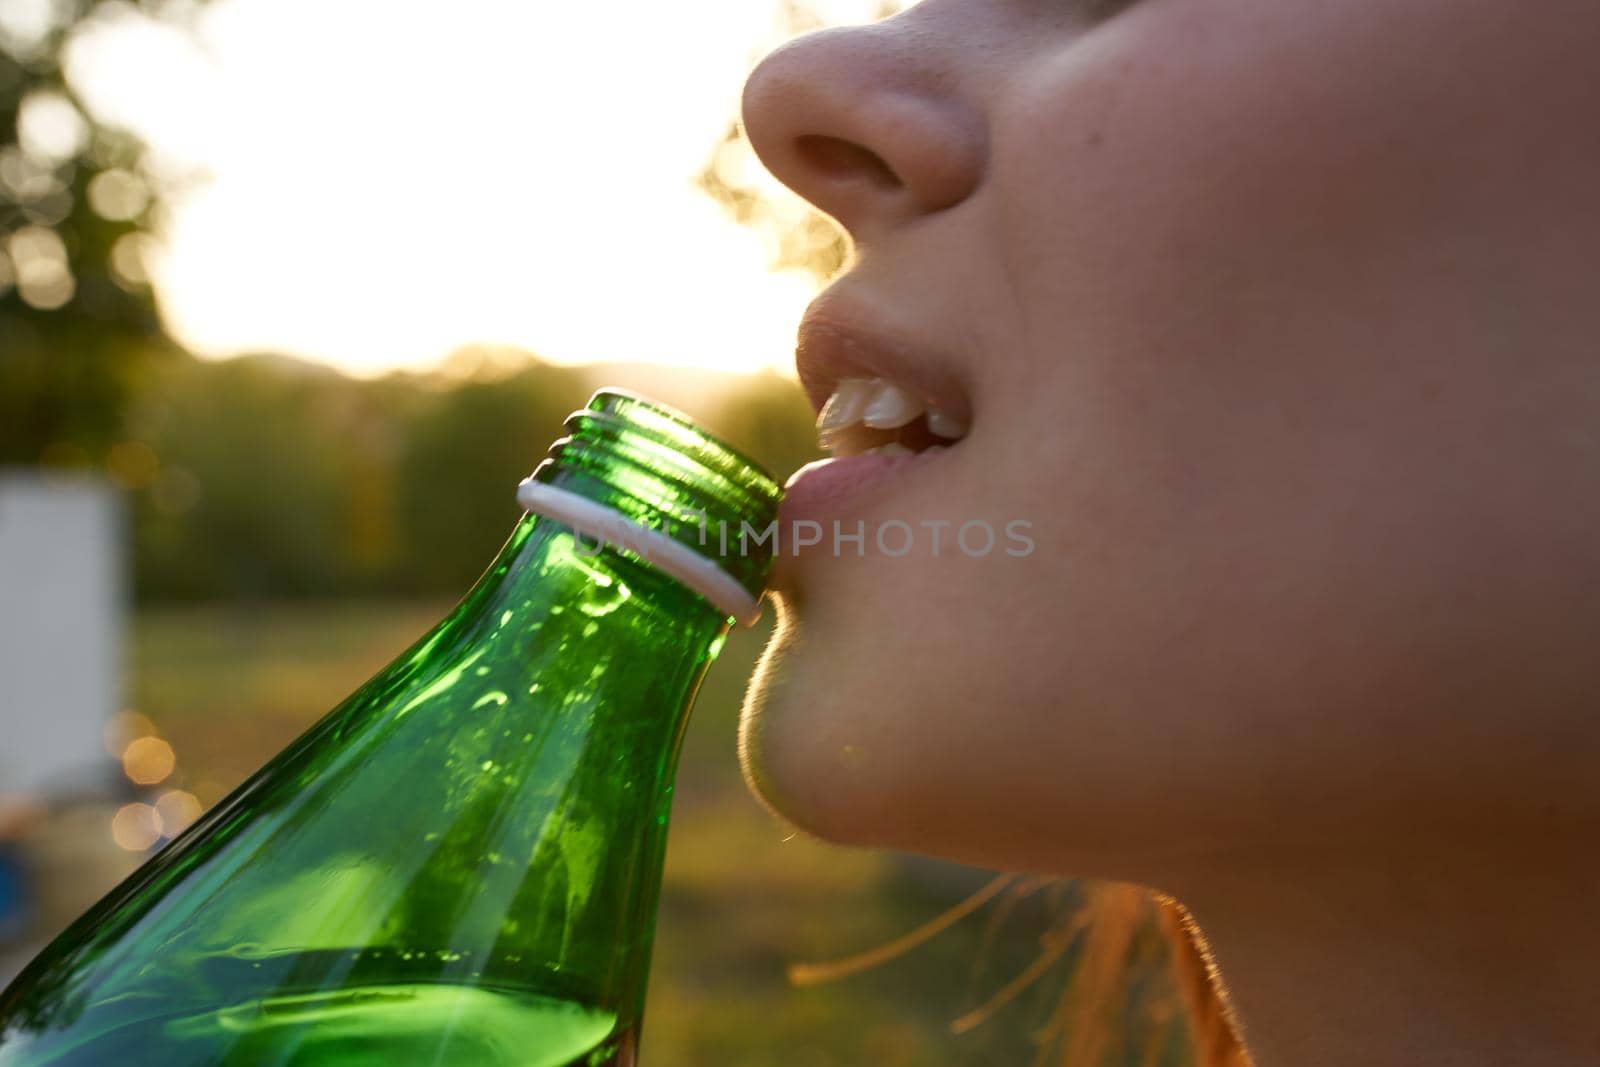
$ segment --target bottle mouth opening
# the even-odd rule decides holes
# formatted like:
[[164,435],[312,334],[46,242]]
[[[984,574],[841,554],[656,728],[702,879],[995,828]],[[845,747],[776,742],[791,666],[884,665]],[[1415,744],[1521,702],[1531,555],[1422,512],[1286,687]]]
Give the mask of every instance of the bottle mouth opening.
[[519,489],[519,500],[527,510],[558,520],[610,548],[636,555],[690,586],[722,610],[744,622],[753,621],[772,559],[781,486],[757,462],[698,426],[687,416],[670,407],[623,390],[607,388],[596,392],[585,407],[565,420],[566,435],[553,443],[547,457]]

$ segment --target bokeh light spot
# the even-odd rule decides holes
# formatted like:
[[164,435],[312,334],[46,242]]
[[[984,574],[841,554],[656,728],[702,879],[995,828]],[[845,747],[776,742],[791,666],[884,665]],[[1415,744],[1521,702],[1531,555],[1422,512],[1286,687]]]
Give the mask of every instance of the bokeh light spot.
[[88,185],[87,192],[91,207],[102,217],[112,221],[126,221],[134,219],[141,214],[149,203],[149,189],[141,178],[124,168],[112,168],[95,176]]
[[55,310],[70,300],[75,290],[75,283],[68,265],[66,247],[60,236],[50,229],[40,226],[24,226],[11,235],[7,248],[12,262],[19,294],[26,303],[40,310]]
[[147,265],[155,242],[147,235],[139,233],[130,233],[119,237],[113,244],[110,254],[110,264],[114,280],[125,289],[134,289],[148,284],[149,280]]
[[142,737],[131,742],[122,754],[123,771],[132,782],[142,785],[154,785],[164,780],[172,774],[176,764],[175,753],[167,741],[154,737]]
[[120,847],[129,851],[144,851],[156,844],[162,836],[162,818],[155,807],[140,803],[130,803],[120,808],[112,819],[111,832],[114,842]]
[[16,121],[18,141],[26,154],[45,163],[60,163],[71,159],[80,153],[88,141],[88,127],[82,115],[64,94],[53,90],[31,92],[20,104]]
[[155,808],[160,817],[163,833],[169,836],[175,836],[189,826],[201,815],[203,808],[198,798],[192,793],[182,790],[171,790],[161,795],[156,801]]

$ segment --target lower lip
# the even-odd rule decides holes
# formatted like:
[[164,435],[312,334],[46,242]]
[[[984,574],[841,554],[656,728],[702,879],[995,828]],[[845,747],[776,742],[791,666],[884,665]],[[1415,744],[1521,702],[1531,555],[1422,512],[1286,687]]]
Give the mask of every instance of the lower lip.
[[940,452],[921,452],[908,455],[861,454],[824,460],[802,467],[787,483],[779,517],[787,527],[798,521],[822,522],[848,513],[866,498],[883,491],[886,481],[901,477],[910,469],[924,464],[936,458]]

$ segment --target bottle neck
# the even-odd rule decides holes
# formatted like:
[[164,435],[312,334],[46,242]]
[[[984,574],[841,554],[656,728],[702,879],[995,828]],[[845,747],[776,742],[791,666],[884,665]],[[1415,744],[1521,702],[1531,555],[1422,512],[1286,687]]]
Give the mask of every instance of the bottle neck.
[[593,651],[602,643],[635,656],[677,655],[686,645],[719,647],[729,619],[701,596],[654,567],[608,545],[579,536],[558,520],[530,514],[524,516],[490,567],[436,631],[432,639],[464,642],[482,650],[545,658],[552,643],[569,645],[577,658],[585,658],[580,645]]
[[[481,961],[485,973],[526,982],[528,967],[549,968],[538,983],[581,1000],[604,1003],[622,1019],[641,1011],[678,754],[689,707],[728,630],[728,619],[702,598],[646,565],[607,548],[593,554],[562,524],[530,515],[518,527],[497,560],[420,653],[468,691],[441,703],[451,721],[430,723],[451,746],[441,758],[467,771],[458,785],[462,811],[429,865],[449,873],[471,870],[471,892],[426,895],[468,901],[467,912],[510,916],[494,955]],[[474,915],[419,915],[408,927],[433,926],[441,943]],[[484,869],[480,857],[509,852],[517,859]],[[503,824],[509,810],[522,825],[514,831]]]

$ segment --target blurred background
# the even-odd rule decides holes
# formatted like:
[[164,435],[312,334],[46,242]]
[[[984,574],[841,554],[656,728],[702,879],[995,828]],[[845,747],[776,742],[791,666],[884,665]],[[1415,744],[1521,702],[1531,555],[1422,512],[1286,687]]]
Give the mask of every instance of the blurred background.
[[[5,0],[0,5],[0,985],[53,934],[431,625],[473,581],[516,522],[512,490],[594,387],[621,384],[682,407],[784,476],[816,455],[809,409],[792,379],[792,334],[805,304],[849,255],[842,233],[764,174],[737,125],[739,87],[758,56],[799,31],[888,17],[904,5],[876,0],[399,4],[367,0]],[[739,697],[766,630],[735,634],[708,681],[685,745],[657,946],[644,1054],[651,1065],[973,1065],[1054,1060],[1083,983],[1074,970],[1096,886],[1022,879],[914,949],[834,982],[793,984],[788,968],[890,946],[990,883],[992,873],[814,842],[777,823],[745,793],[733,752]],[[1160,938],[1139,934],[1120,953],[1127,970],[1109,1007],[1130,1038],[1106,1062],[1184,1063],[1186,1053]]]

